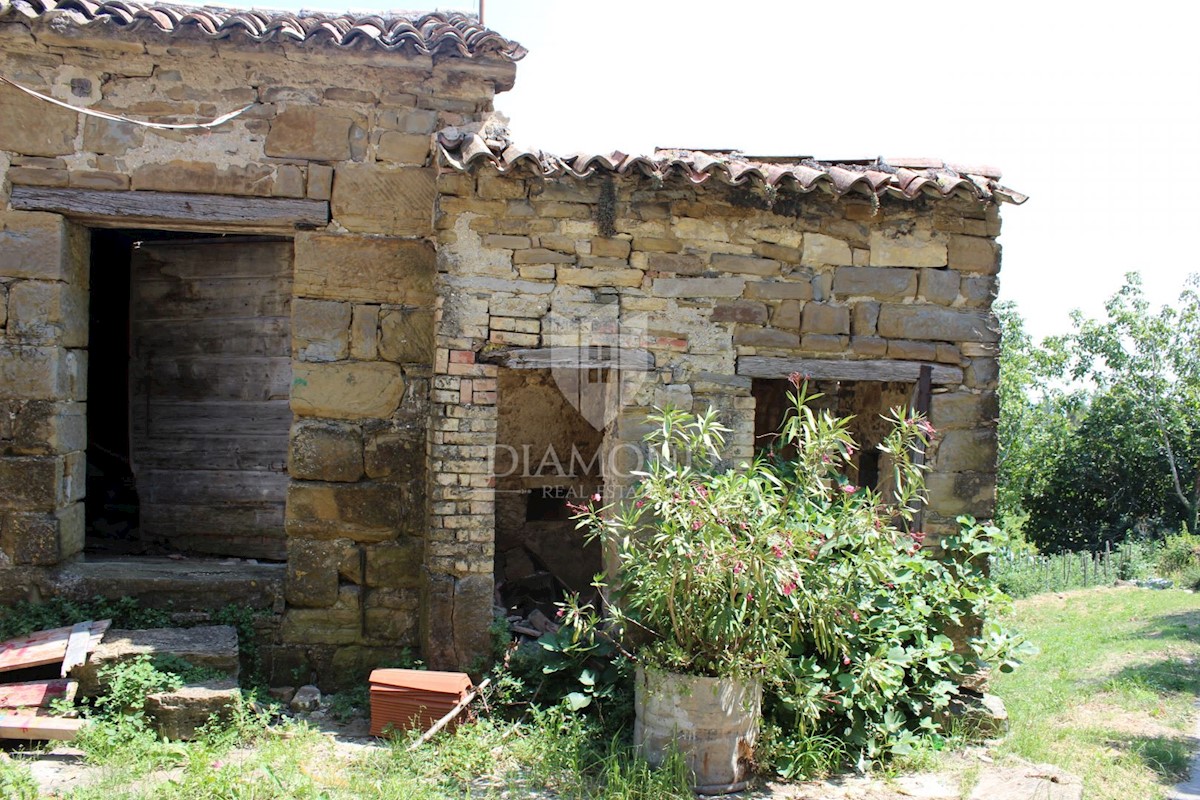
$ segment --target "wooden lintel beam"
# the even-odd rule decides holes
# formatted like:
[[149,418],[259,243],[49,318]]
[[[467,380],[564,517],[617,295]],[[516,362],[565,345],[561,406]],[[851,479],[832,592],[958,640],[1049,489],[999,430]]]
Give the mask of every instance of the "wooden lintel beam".
[[745,377],[779,379],[797,373],[815,380],[873,381],[888,382],[918,382],[922,366],[931,367],[931,382],[936,385],[961,385],[964,371],[958,367],[938,364],[930,365],[916,361],[886,360],[848,360],[753,356],[740,356],[737,363],[737,374]]
[[10,201],[13,209],[59,213],[85,223],[109,227],[146,226],[185,230],[203,230],[292,231],[298,228],[324,227],[329,221],[329,203],[317,200],[137,191],[113,191],[26,187],[13,187]]

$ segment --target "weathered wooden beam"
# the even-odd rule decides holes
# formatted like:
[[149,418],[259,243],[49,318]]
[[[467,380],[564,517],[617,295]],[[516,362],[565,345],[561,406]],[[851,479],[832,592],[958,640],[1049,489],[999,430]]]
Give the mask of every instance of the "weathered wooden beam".
[[795,372],[814,380],[877,381],[886,382],[918,382],[922,366],[931,366],[931,380],[934,385],[958,385],[964,380],[962,368],[943,365],[930,365],[915,361],[885,360],[857,360],[815,359],[757,356],[740,356],[737,363],[737,375],[755,378],[785,378]]
[[19,713],[0,713],[0,739],[37,740],[72,740],[87,721],[80,719],[69,719],[28,712]]
[[222,230],[291,231],[300,228],[325,226],[329,220],[329,204],[324,201],[301,199],[249,197],[140,191],[113,191],[26,187],[13,187],[10,203],[14,209],[59,213],[86,223],[110,227],[138,225],[184,230]]
[[502,350],[480,355],[479,360],[515,369],[612,369],[631,372],[650,372],[655,368],[654,355],[646,350],[600,346],[556,347]]

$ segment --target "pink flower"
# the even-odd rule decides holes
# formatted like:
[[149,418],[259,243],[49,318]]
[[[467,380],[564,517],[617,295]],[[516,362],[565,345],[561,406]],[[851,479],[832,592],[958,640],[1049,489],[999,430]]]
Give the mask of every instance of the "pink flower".
[[842,491],[847,494],[852,494],[857,491],[857,487],[852,484],[848,483],[841,486]]
[[597,492],[597,493],[593,494],[591,498],[593,502],[599,502],[603,499],[601,494]]
[[842,662],[844,666],[848,666],[851,662],[850,658],[848,656],[844,656]]
[[788,376],[788,380],[794,387],[798,387],[803,380],[803,376],[798,372],[793,372]]
[[689,505],[694,506],[698,505],[698,501],[694,498],[693,498],[689,500]]
[[789,581],[783,585],[781,591],[784,596],[790,596],[795,590],[797,588],[794,582]]
[[852,619],[856,622],[860,621],[860,616],[858,612],[854,611],[851,615]]
[[735,575],[741,574],[745,570],[745,566],[743,562],[739,560],[735,563],[733,571]]
[[772,551],[774,556],[778,559],[782,559],[784,554],[782,549],[777,545],[772,545]]
[[645,505],[643,500],[637,500],[635,503],[635,507],[637,508],[641,508]]
[[937,432],[935,428],[931,425],[927,419],[922,419],[917,423],[917,427],[929,437],[935,436]]
[[703,527],[703,523],[699,519],[692,522],[691,527],[693,531],[699,531]]
[[746,597],[748,602],[753,602],[754,596],[752,592],[747,592],[747,593]]

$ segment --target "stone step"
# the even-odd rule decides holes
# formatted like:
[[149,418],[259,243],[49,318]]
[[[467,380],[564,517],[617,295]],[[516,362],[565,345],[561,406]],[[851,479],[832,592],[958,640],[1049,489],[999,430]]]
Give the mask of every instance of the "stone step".
[[181,559],[139,557],[133,558],[84,560],[64,566],[53,575],[52,593],[83,601],[98,596],[112,599],[132,597],[145,607],[178,611],[215,610],[231,604],[259,610],[281,612],[283,608],[283,585],[286,567],[277,563],[252,563],[248,561],[191,558]]

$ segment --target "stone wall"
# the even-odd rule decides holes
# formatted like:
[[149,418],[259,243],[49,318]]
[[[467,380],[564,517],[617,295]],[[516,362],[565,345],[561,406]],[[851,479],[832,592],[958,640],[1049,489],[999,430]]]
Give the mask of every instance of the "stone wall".
[[[963,198],[902,200],[781,193],[770,205],[759,189],[721,185],[716,178],[699,188],[677,178],[658,186],[645,177],[544,178],[519,169],[503,174],[485,165],[471,172],[449,172],[438,177],[438,322],[430,441],[432,513],[429,543],[435,615],[453,609],[454,628],[433,639],[435,659],[458,660],[483,648],[492,575],[494,492],[487,473],[487,452],[496,440],[496,368],[512,349],[572,346],[571,332],[597,318],[618,319],[629,328],[620,345],[649,353],[654,361],[649,373],[627,376],[618,414],[604,427],[608,452],[639,442],[648,410],[669,403],[698,411],[714,405],[731,428],[729,456],[746,457],[753,449],[755,399],[742,366],[750,356],[840,362],[862,360],[937,365],[931,419],[940,432],[930,451],[929,509],[925,521],[932,545],[960,512],[990,517],[994,498],[997,328],[990,307],[997,288],[999,216],[995,207]],[[608,497],[628,478],[606,461]]]
[[[303,199],[329,204],[328,226],[294,232],[292,435],[288,463],[286,604],[272,666],[283,681],[307,670],[330,685],[406,645],[415,645],[427,521],[425,449],[433,356],[435,170],[430,160],[431,133],[442,126],[467,124],[491,110],[493,94],[513,85],[514,64],[488,57],[423,56],[320,45],[257,44],[235,37],[217,42],[193,35],[167,39],[89,28],[0,22],[0,75],[77,106],[154,122],[200,122],[251,104],[251,109],[214,130],[160,130],[84,116],[0,84],[0,343],[0,572],[16,580],[20,567],[65,565],[84,548],[83,471],[85,457],[89,223],[121,227],[121,221],[12,210],[11,192],[26,187]],[[127,226],[221,231],[197,218]]]

